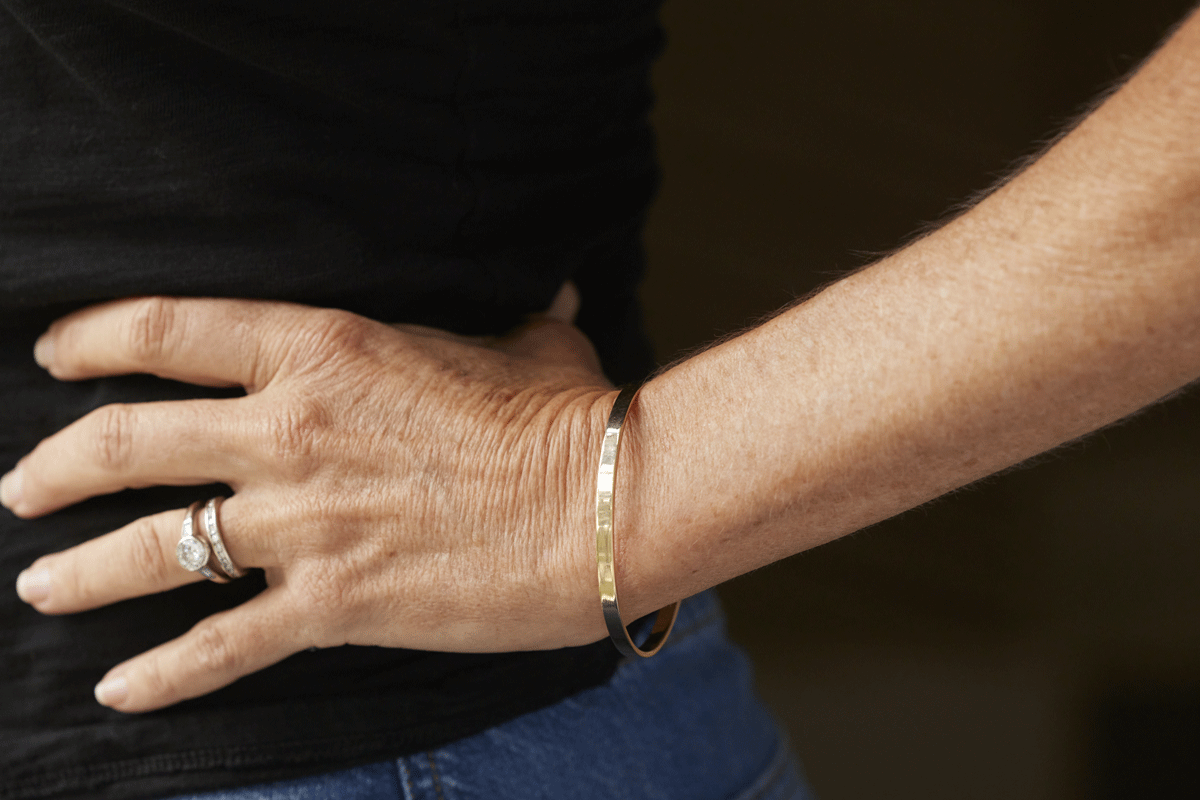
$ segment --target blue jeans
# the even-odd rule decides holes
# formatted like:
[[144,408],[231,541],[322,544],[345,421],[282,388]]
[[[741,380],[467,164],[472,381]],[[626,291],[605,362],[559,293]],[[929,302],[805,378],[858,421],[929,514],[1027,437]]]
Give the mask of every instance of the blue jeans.
[[812,800],[778,727],[757,697],[748,660],[726,637],[720,606],[709,592],[685,601],[670,641],[656,657],[623,662],[608,683],[441,748],[392,760],[305,778],[189,796],[177,800],[486,800],[669,800]]

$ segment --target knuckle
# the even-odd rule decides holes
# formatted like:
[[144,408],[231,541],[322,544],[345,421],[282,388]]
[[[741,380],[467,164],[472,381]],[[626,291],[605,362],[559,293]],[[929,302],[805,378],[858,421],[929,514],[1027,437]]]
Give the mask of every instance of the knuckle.
[[314,398],[301,398],[292,400],[273,410],[270,414],[267,428],[268,446],[276,465],[280,467],[288,474],[301,476],[309,473],[315,465],[315,456],[329,425],[329,414],[323,405]]
[[215,674],[228,674],[237,671],[241,660],[240,655],[226,634],[214,623],[200,623],[194,631],[195,637],[193,645],[194,653],[194,663],[199,671]]
[[172,298],[152,297],[139,302],[130,319],[127,336],[127,343],[130,353],[139,362],[157,363],[170,351],[177,327],[176,322],[177,301]]
[[112,404],[94,412],[94,432],[92,437],[95,459],[100,467],[109,471],[122,472],[132,463],[134,446],[134,424],[132,408],[124,404]]
[[340,608],[345,602],[345,592],[341,584],[328,573],[314,573],[309,575],[305,585],[305,593],[311,606],[319,608],[334,609]]
[[148,518],[144,518],[132,524],[129,540],[129,559],[135,573],[149,578],[157,585],[168,577],[170,566],[160,538],[152,520]]
[[[341,620],[348,615],[354,602],[353,582],[345,580],[346,576],[341,570],[325,570],[311,570],[305,575],[301,590],[302,599],[301,605],[309,610],[308,618],[319,618],[328,622]],[[334,628],[342,627],[334,624]]]
[[315,367],[327,364],[345,355],[366,350],[372,329],[370,321],[356,314],[336,309],[322,309],[311,313],[295,331],[292,346],[293,353],[298,362]]
[[360,346],[367,340],[371,326],[366,318],[352,313],[335,309],[328,309],[320,311],[315,320],[315,328],[319,331],[323,340],[336,349]]

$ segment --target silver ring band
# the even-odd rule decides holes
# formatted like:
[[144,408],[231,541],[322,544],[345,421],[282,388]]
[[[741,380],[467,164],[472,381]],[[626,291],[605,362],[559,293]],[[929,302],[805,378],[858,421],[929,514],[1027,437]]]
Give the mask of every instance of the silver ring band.
[[233,579],[242,577],[245,573],[234,563],[225,546],[218,519],[218,509],[224,498],[219,496],[209,500],[205,506],[203,514],[204,530],[212,550],[223,572]]

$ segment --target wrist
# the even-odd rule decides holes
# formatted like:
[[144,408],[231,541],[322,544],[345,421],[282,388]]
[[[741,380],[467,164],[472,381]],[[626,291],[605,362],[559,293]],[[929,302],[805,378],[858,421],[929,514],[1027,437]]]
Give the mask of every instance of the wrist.
[[552,447],[557,451],[552,456],[546,479],[556,474],[566,476],[558,484],[558,507],[548,520],[556,534],[555,568],[551,581],[561,619],[566,627],[563,644],[569,646],[590,643],[608,637],[599,601],[596,556],[596,487],[598,460],[607,416],[619,391],[601,390],[579,395],[565,407],[559,417],[559,433],[551,436]]
[[[627,414],[621,430],[619,459],[614,477],[613,526],[615,578],[623,621],[627,624],[680,600],[687,594],[674,567],[678,562],[671,551],[675,518],[672,503],[680,493],[670,489],[673,484],[671,465],[675,440],[670,431],[668,409],[658,381],[651,381],[642,387]],[[597,442],[593,466],[591,512],[591,559],[593,567],[593,594],[597,594],[595,496],[596,472],[600,450]],[[596,429],[601,439],[616,396],[603,397],[602,420]]]
[[[562,585],[570,588],[569,595],[561,600],[572,610],[573,644],[590,642],[609,637],[600,602],[597,559],[597,483],[600,454],[606,426],[619,389],[592,394],[573,404],[567,417],[566,473],[570,475],[561,530],[566,533],[560,540],[566,575]],[[658,482],[652,472],[644,469],[656,431],[643,429],[647,423],[655,425],[654,413],[647,414],[642,404],[646,386],[631,409],[622,430],[619,460],[615,475],[614,508],[615,573],[623,619],[627,624],[680,598],[666,595],[659,584],[661,556],[656,545],[654,511],[658,503]]]
[[[676,569],[687,564],[686,555],[672,553],[674,538],[669,531],[689,523],[676,506],[687,503],[681,492],[670,489],[677,484],[672,466],[674,437],[671,421],[674,407],[658,382],[645,384],[629,411],[622,429],[613,498],[615,570],[622,619],[627,624],[707,587],[700,569]],[[573,588],[568,599],[579,638],[571,643],[591,642],[608,636],[602,611],[598,585],[596,497],[600,454],[606,426],[619,390],[591,394],[570,409],[568,474],[572,475],[563,523],[563,563],[568,565],[565,585]]]

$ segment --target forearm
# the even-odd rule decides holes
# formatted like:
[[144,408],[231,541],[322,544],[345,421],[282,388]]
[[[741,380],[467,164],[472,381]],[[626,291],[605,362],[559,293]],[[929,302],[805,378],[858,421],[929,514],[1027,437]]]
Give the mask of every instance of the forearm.
[[765,324],[681,364],[646,385],[628,429],[618,487],[618,574],[629,616],[855,530],[1119,419],[1200,375],[1200,144],[1200,26],[1194,18],[1119,92],[1037,163],[954,223]]

